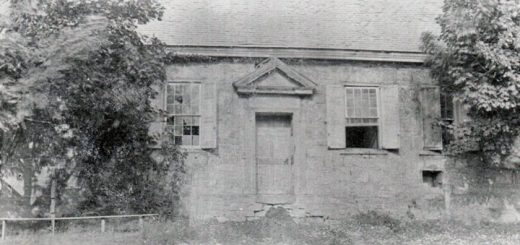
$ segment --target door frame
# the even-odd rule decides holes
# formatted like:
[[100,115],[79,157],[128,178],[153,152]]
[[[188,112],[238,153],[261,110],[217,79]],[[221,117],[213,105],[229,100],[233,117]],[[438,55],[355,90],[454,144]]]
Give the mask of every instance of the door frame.
[[[259,113],[255,113],[255,182],[256,202],[260,203],[277,204],[283,204],[290,203],[294,202],[295,183],[294,176],[294,162],[295,148],[293,114],[291,113],[284,113],[274,112],[276,113],[269,112],[265,113],[261,112]],[[258,172],[258,154],[257,150],[258,136],[258,128],[256,128],[258,120],[258,118],[263,116],[284,117],[289,120],[290,132],[290,140],[289,145],[291,154],[290,171],[290,175],[288,176],[290,179],[290,192],[283,194],[278,194],[274,196],[267,193],[261,194],[259,191],[258,183],[259,179]]]
[[304,131],[301,121],[300,105],[299,97],[298,100],[297,107],[276,107],[274,106],[270,107],[256,106],[248,106],[247,119],[245,123],[246,134],[244,134],[245,140],[247,143],[248,154],[247,159],[246,176],[249,176],[248,187],[249,192],[254,198],[256,203],[257,188],[256,151],[256,114],[291,115],[291,122],[293,137],[292,137],[294,148],[294,158],[292,176],[294,192],[290,202],[291,203],[295,202],[300,189],[299,184],[301,183],[300,178],[301,168],[304,158],[304,141],[302,143]]

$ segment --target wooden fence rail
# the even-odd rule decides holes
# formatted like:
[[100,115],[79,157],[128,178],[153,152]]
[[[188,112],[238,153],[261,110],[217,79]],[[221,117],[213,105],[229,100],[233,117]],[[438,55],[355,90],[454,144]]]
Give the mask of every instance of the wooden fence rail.
[[51,221],[51,227],[52,233],[54,236],[55,228],[55,220],[84,220],[97,219],[101,219],[101,232],[105,232],[105,225],[106,219],[127,218],[139,218],[139,227],[141,231],[144,229],[144,222],[143,218],[148,217],[154,217],[159,215],[157,214],[134,214],[132,215],[116,215],[94,216],[70,217],[59,217],[37,218],[0,218],[1,222],[2,222],[1,239],[4,240],[6,236],[7,221],[13,222],[22,221]]

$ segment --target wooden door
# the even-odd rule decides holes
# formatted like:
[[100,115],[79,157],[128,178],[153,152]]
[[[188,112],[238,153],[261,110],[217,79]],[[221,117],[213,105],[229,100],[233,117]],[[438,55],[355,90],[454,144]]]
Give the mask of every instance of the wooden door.
[[256,115],[256,151],[257,173],[257,201],[263,203],[277,204],[292,202],[294,190],[292,169],[294,161],[294,146],[292,132],[291,119],[291,115]]

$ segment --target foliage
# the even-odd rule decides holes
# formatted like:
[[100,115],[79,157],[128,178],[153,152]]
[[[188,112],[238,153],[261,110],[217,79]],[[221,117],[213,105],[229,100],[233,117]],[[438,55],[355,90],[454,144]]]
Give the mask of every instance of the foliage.
[[443,90],[448,93],[452,93],[458,101],[462,102],[469,111],[468,115],[473,121],[454,128],[456,149],[460,152],[468,149],[471,142],[475,142],[486,152],[485,156],[494,163],[498,163],[510,153],[513,141],[520,133],[520,67],[520,2],[516,0],[455,0],[444,1],[443,12],[437,19],[441,29],[440,35],[436,36],[430,33],[423,34],[423,48],[430,56],[427,62],[431,69],[433,77],[440,82]]
[[[150,148],[158,142],[158,136],[151,137],[148,132],[150,123],[160,116],[160,112],[151,106],[151,100],[157,96],[155,88],[161,85],[165,78],[165,63],[167,56],[159,39],[146,37],[136,33],[137,24],[143,24],[161,17],[163,10],[157,0],[17,0],[12,2],[10,16],[4,22],[0,47],[0,82],[0,128],[5,136],[20,135],[22,144],[7,147],[12,141],[5,140],[0,152],[3,158],[2,171],[6,171],[10,163],[16,166],[17,153],[4,151],[4,149],[18,149],[19,154],[25,152],[21,146],[30,145],[36,148],[36,168],[47,165],[63,169],[58,176],[68,179],[73,175],[84,192],[85,199],[80,206],[81,212],[110,213],[141,212],[156,212],[165,206],[169,209],[177,197],[183,171],[182,155],[175,146],[168,142],[162,143],[158,149]],[[33,142],[23,130],[33,127],[43,137],[37,142]],[[28,125],[28,121],[40,123]],[[170,169],[176,172],[171,176]]]
[[[362,244],[394,244],[427,245],[448,244],[452,245],[469,244],[519,244],[518,224],[468,224],[452,221],[433,220],[420,222],[416,221],[406,224],[406,228],[396,233],[384,226],[360,226],[348,220],[337,224],[332,224],[301,221],[293,225],[297,229],[289,230],[282,224],[274,223],[266,224],[257,220],[239,222],[229,221],[218,223],[209,223],[191,226],[185,221],[166,222],[160,221],[145,222],[145,229],[144,233],[132,232],[118,232],[120,229],[117,224],[108,220],[106,224],[108,232],[100,233],[99,222],[92,222],[90,226],[72,227],[65,232],[58,231],[54,236],[48,230],[35,233],[23,232],[12,234],[12,228],[8,228],[5,244],[133,244],[242,244],[247,245],[260,244],[264,245],[281,244],[295,245]],[[275,232],[270,234],[269,230]]]
[[387,227],[393,231],[396,232],[400,231],[402,229],[400,220],[396,219],[392,217],[387,214],[377,212],[373,210],[372,210],[365,213],[359,213],[354,216],[354,220],[355,220],[357,224],[363,226],[363,225],[378,226],[383,226]]

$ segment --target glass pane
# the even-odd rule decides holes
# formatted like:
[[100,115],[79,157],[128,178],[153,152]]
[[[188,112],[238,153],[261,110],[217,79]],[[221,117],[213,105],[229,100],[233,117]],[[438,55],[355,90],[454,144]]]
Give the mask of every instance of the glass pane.
[[183,117],[177,116],[175,117],[174,118],[174,124],[178,126],[182,126],[182,123]]
[[377,117],[377,92],[375,88],[346,88],[346,117],[353,118],[370,118]]
[[441,102],[441,117],[444,119],[453,119],[454,115],[453,110],[454,105],[453,104],[453,98],[451,95],[442,93],[440,98]]
[[178,104],[176,104],[175,106],[174,104],[174,109],[173,113],[176,114],[182,114],[182,106]]
[[182,117],[183,119],[183,126],[191,126],[192,122],[192,117],[186,116],[188,117]]
[[174,102],[174,95],[170,94],[168,94],[167,97],[167,104],[173,104]]
[[184,126],[183,129],[183,135],[191,135],[191,127],[189,126]]
[[200,84],[193,84],[192,89],[192,100],[193,104],[199,104],[200,96],[199,98],[200,94]]
[[349,88],[347,88],[346,91],[347,98],[350,98],[348,97],[352,98],[353,93],[353,89]]
[[352,117],[354,112],[354,109],[352,107],[348,107],[350,108],[347,108],[347,115],[348,117]]
[[349,107],[353,107],[354,105],[354,98],[352,97],[347,97],[346,100],[346,105]]
[[175,95],[175,104],[183,104],[183,95]]
[[183,136],[182,137],[182,144],[185,145],[192,145],[192,140],[190,135],[185,135]]
[[377,108],[371,108],[370,110],[369,117],[377,117]]
[[194,83],[179,83],[177,84],[170,84],[166,87],[168,88],[167,95],[167,109],[168,113],[174,114],[191,115],[198,115],[200,112],[200,91],[201,87],[200,84]]
[[183,127],[181,126],[175,126],[174,129],[174,135],[176,136],[180,136],[182,135],[182,131]]
[[176,117],[171,116],[173,117],[168,117],[167,120],[167,125],[174,125],[174,118]]
[[199,123],[200,117],[193,117],[193,124],[191,125],[195,126],[199,126]]
[[373,107],[377,107],[377,101],[375,89],[371,90],[370,91],[370,106]]
[[183,90],[184,92],[182,85],[175,85],[175,89],[174,93],[175,97],[175,103],[178,104],[182,104],[183,102]]
[[192,144],[193,142],[193,145],[199,145],[199,136],[198,135],[194,135],[192,138],[193,140]]
[[369,89],[363,89],[363,110],[362,108],[363,113],[363,117],[364,117],[368,116],[370,112],[369,111],[370,102],[369,99]]
[[197,126],[193,126],[192,129],[192,135],[197,136],[199,135],[199,127]]
[[191,110],[190,109],[190,105],[188,104],[183,104],[181,108],[181,114],[190,114]]
[[182,143],[182,136],[175,136],[174,139],[174,144],[178,145],[182,145],[183,141]]
[[[183,96],[183,103],[186,107],[185,111],[189,111],[189,105],[190,105],[192,100],[191,96],[192,96],[191,90],[191,86],[188,84],[187,84],[183,86],[185,86],[185,88]],[[185,113],[188,114],[190,113]]]
[[167,107],[167,112],[173,114],[174,112],[174,105],[170,104],[168,104]]
[[361,111],[359,107],[359,106],[361,103],[360,99],[361,97],[361,91],[359,89],[355,89],[354,92],[354,117],[361,117]]
[[354,104],[353,89],[346,88],[346,97],[347,117],[353,117],[354,115]]
[[191,109],[192,113],[192,114],[196,115],[200,114],[199,109],[199,105],[197,104],[193,104]]
[[172,103],[173,103],[173,99],[175,94],[175,86],[172,84],[168,84],[167,87],[167,96],[172,99]]

